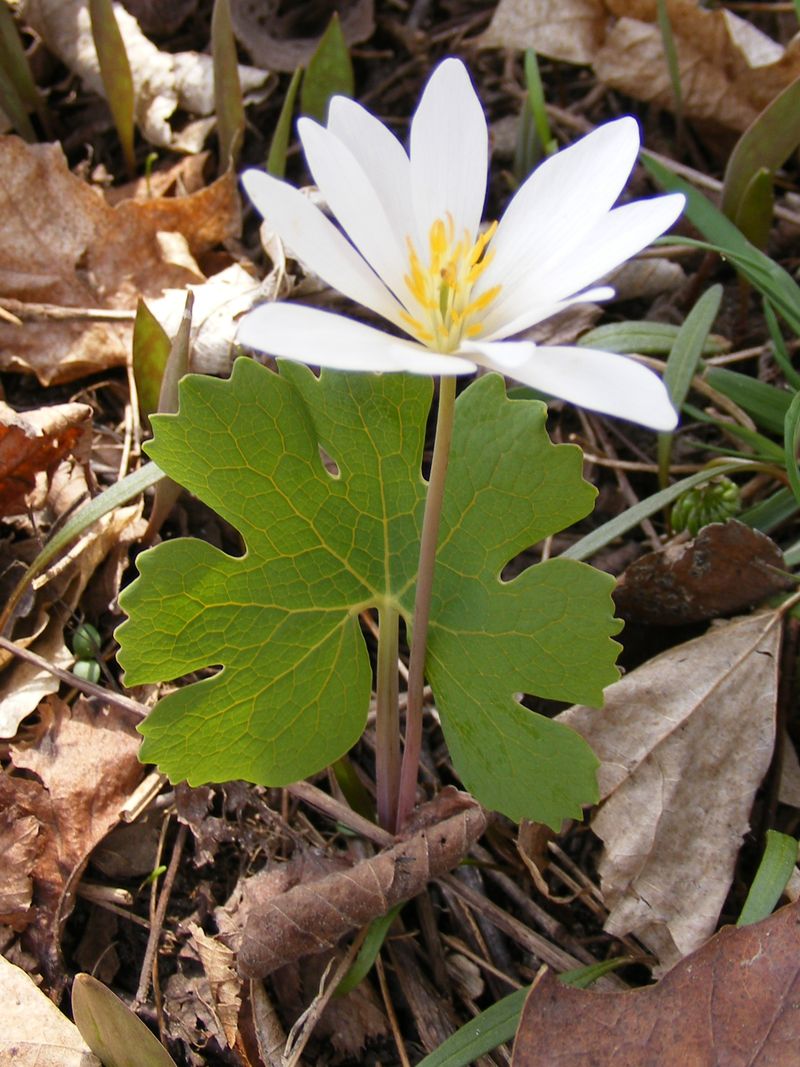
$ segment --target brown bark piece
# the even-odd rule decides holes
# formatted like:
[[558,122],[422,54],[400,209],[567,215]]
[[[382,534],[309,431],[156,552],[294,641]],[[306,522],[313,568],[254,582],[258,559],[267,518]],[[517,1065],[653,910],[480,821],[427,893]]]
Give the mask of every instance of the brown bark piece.
[[415,896],[431,880],[455,867],[485,830],[486,817],[479,805],[468,796],[447,791],[426,809],[441,813],[442,804],[446,805],[447,817],[414,833],[408,838],[349,869],[292,889],[261,904],[255,899],[245,924],[239,955],[239,970],[244,977],[261,978],[290,961],[333,946],[342,936],[384,914],[397,903]]
[[792,580],[781,572],[786,570],[783,555],[777,545],[766,535],[732,518],[724,523],[712,523],[701,529],[694,540],[671,545],[662,551],[647,554],[629,566],[621,577],[614,592],[614,601],[619,612],[626,620],[663,625],[681,625],[736,613],[757,604],[773,593],[793,586]]
[[688,1067],[744,1067],[755,1063],[762,1067],[790,1067],[797,1064],[800,1035],[800,903],[785,906],[765,921],[739,929],[727,926],[654,986],[628,992],[608,994],[566,987],[550,971],[534,984],[523,1009],[514,1049],[513,1067],[577,1067],[612,1064],[616,1067],[667,1067],[680,1063]]

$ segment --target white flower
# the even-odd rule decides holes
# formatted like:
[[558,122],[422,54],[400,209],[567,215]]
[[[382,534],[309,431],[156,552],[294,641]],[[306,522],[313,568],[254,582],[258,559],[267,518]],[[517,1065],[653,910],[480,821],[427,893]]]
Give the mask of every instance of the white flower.
[[389,130],[361,106],[344,96],[331,99],[327,128],[305,117],[297,125],[310,170],[341,231],[298,190],[257,170],[244,172],[243,185],[258,210],[302,262],[343,294],[382,316],[411,339],[394,336],[340,315],[291,303],[268,303],[245,316],[238,333],[241,344],[281,357],[344,370],[397,371],[436,375],[468,374],[480,364],[546,393],[597,411],[627,418],[659,430],[671,430],[678,420],[661,379],[632,359],[596,350],[504,340],[574,304],[613,296],[610,288],[585,288],[642,249],[674,222],[685,204],[682,195],[669,195],[613,207],[635,163],[639,146],[638,124],[630,116],[608,123],[542,163],[519,189],[499,222],[480,233],[488,170],[488,136],[484,113],[462,62],[447,58],[432,74],[411,124],[409,154]]

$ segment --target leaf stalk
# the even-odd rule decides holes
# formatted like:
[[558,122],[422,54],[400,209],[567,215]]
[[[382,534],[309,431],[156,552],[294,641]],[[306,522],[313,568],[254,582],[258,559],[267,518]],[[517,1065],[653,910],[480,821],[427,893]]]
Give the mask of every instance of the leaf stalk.
[[456,388],[456,377],[444,377],[440,379],[439,398],[435,439],[423,520],[410,651],[405,740],[398,797],[396,831],[403,828],[415,806],[416,793],[422,737],[424,681],[428,631],[438,536],[453,431]]

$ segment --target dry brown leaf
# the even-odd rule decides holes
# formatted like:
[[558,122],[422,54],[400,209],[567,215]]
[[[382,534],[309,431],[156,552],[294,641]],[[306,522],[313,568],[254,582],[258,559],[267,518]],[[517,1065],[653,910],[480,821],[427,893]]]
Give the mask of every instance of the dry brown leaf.
[[762,922],[741,928],[726,927],[654,986],[625,992],[604,993],[567,987],[548,970],[534,983],[525,1002],[514,1046],[513,1067],[569,1067],[612,1064],[616,1067],[671,1067],[680,1063],[688,1067],[746,1067],[792,1067],[797,1063],[800,1040],[800,905],[792,903]]
[[15,137],[2,137],[0,145],[0,303],[11,300],[15,313],[25,320],[20,327],[0,320],[0,369],[35,373],[42,385],[67,381],[126,361],[132,337],[132,322],[111,322],[85,317],[66,321],[50,318],[31,319],[15,302],[54,305],[59,308],[134,310],[139,296],[159,296],[166,288],[180,288],[199,279],[197,269],[172,261],[161,234],[180,233],[194,257],[240,231],[240,205],[234,176],[229,174],[190,196],[122,201],[112,209],[97,191],[70,173],[58,145],[29,145]]
[[602,805],[591,826],[606,845],[598,867],[604,896],[610,910],[605,930],[614,934],[633,933],[656,954],[663,970],[699,946],[713,932],[732,880],[737,853],[747,829],[753,799],[772,758],[775,729],[775,708],[782,621],[781,614],[769,611],[711,627],[706,634],[657,656],[606,689],[603,710],[575,706],[557,717],[584,736],[601,761],[599,782]]
[[733,519],[723,523],[713,523],[702,528],[694,540],[671,544],[660,551],[646,554],[628,566],[620,578],[614,591],[615,606],[625,619],[661,625],[680,625],[736,613],[760,603],[773,593],[794,586],[791,578],[784,574],[785,564],[782,552],[767,535]]
[[[154,145],[191,152],[199,151],[214,124],[213,119],[193,123],[178,134],[172,130],[168,121],[178,109],[194,116],[209,116],[214,114],[213,66],[211,55],[194,52],[167,53],[161,51],[143,35],[134,17],[118,4],[114,4],[114,11],[130,64],[135,96],[135,119],[145,138]],[[50,50],[94,92],[106,98],[93,38],[87,0],[21,0],[18,6],[23,21],[42,38]],[[239,77],[243,92],[248,95],[258,90],[263,99],[275,84],[275,78],[266,71],[239,66]]]
[[271,891],[267,898],[251,899],[239,950],[239,970],[246,978],[261,978],[289,962],[334,946],[342,936],[384,914],[395,904],[415,896],[431,880],[455,867],[486,828],[486,818],[482,810],[471,797],[446,788],[434,801],[419,810],[424,826],[399,843],[346,870],[293,888],[277,896]]
[[211,1006],[220,1029],[225,1037],[228,1047],[234,1047],[238,1032],[238,1017],[241,1004],[242,981],[236,970],[234,952],[220,941],[206,934],[196,923],[190,922],[188,928],[195,948],[202,963],[212,996]]
[[[187,287],[194,295],[191,336],[191,368],[192,372],[226,376],[230,371],[236,349],[235,340],[239,317],[263,298],[262,285],[240,265],[234,264],[199,285],[191,285]],[[177,290],[169,289],[160,297],[148,300],[147,305],[170,338],[175,336],[186,305],[186,289]]]
[[2,861],[0,868],[0,923],[19,929],[27,925],[32,897],[33,884],[31,875],[38,850],[37,838],[39,830],[39,823],[33,815],[16,817],[10,809],[4,807],[0,812],[0,854]]
[[[235,35],[242,46],[259,67],[280,72],[292,72],[298,67],[305,67],[316,49],[330,15],[330,7],[317,8],[322,17],[317,33],[308,32],[309,15],[313,20],[313,9],[280,4],[280,0],[230,0],[231,18]],[[374,0],[341,0],[336,6],[345,40],[349,46],[366,41],[374,31]]]
[[97,709],[81,698],[71,708],[56,698],[50,698],[54,716],[47,732],[31,746],[11,745],[12,767],[36,774],[36,779],[3,774],[0,778],[0,806],[12,813],[14,820],[35,817],[39,825],[37,860],[32,872],[34,887],[32,923],[24,933],[26,946],[36,954],[51,987],[58,992],[64,980],[60,965],[60,931],[72,908],[76,886],[92,849],[119,820],[119,810],[142,777],[143,769],[137,758],[141,738],[116,710]]
[[101,1067],[100,1062],[84,1042],[76,1026],[67,1019],[24,971],[0,956],[0,1001],[3,1006],[3,1021],[0,1039],[0,1062],[17,1067]]
[[512,48],[516,50],[533,49],[543,55],[569,62],[583,64],[591,63],[604,38],[607,16],[602,0],[500,0],[496,8],[489,26],[478,43],[484,48]]
[[90,441],[92,409],[85,404],[63,404],[18,414],[5,403],[0,402],[0,517],[24,511],[27,506],[26,498],[36,486],[38,476],[42,474],[49,477],[62,458],[83,446],[82,452]]
[[[657,24],[657,0],[514,0],[502,0],[481,42],[482,47],[533,48],[541,54],[568,62],[591,63],[598,78],[611,87],[630,96],[671,110],[675,103],[661,34]],[[685,116],[743,132],[773,98],[800,74],[800,34],[784,48],[748,21],[723,8],[708,9],[696,0],[666,0],[678,58]]]

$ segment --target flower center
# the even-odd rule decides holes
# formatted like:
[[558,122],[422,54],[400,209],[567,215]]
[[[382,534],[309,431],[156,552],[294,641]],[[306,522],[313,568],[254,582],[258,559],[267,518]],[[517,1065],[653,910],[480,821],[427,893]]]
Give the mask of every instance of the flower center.
[[424,264],[411,239],[407,238],[409,257],[409,273],[403,278],[420,309],[418,318],[404,311],[402,317],[412,333],[425,345],[440,352],[452,352],[457,350],[462,340],[477,337],[483,329],[483,313],[499,293],[501,285],[494,286],[472,300],[472,290],[494,255],[486,249],[497,228],[496,221],[473,243],[467,231],[456,241],[452,216],[448,213],[444,219],[437,219],[429,230],[428,265]]

